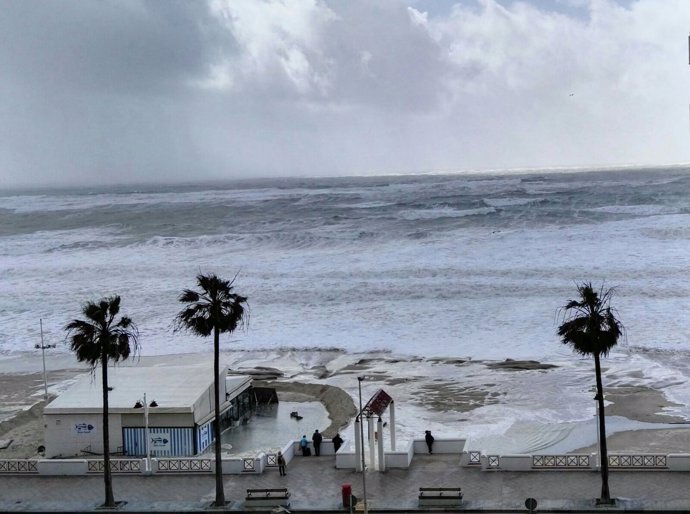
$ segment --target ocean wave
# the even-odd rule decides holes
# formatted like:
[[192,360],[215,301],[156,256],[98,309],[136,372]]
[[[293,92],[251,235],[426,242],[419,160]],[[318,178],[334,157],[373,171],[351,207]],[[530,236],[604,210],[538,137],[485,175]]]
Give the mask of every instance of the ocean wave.
[[690,240],[690,226],[686,226],[684,227],[647,227],[640,229],[640,233],[646,237],[664,241],[671,241]]
[[678,214],[682,211],[676,207],[661,205],[655,205],[647,204],[645,205],[610,205],[585,209],[591,212],[598,212],[616,214],[626,214],[638,216],[650,216],[657,215]]
[[223,247],[231,248],[235,251],[242,249],[247,250],[254,248],[269,248],[299,250],[304,250],[320,248],[328,248],[344,242],[376,238],[376,233],[364,230],[342,231],[336,232],[325,227],[321,229],[316,229],[309,231],[291,232],[277,231],[260,233],[244,234],[239,233],[183,237],[173,236],[155,236],[142,243],[138,242],[134,246],[165,248],[182,248],[202,250],[206,248]]
[[371,201],[369,202],[365,202],[349,204],[339,204],[335,205],[335,207],[347,209],[375,209],[379,208],[392,206],[396,205],[396,202],[380,201]]
[[533,204],[542,202],[544,199],[540,197],[531,198],[529,197],[508,197],[506,198],[484,198],[483,201],[487,206],[494,207],[499,207],[521,206]]
[[443,207],[413,210],[403,210],[398,213],[398,217],[407,221],[424,220],[428,220],[442,218],[459,218],[473,216],[482,216],[494,213],[497,211],[494,207],[482,207],[471,209],[463,209],[461,210],[445,206]]

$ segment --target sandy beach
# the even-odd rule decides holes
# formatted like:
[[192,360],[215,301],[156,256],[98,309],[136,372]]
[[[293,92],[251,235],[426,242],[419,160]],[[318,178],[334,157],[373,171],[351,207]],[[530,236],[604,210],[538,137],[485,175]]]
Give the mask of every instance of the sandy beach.
[[[423,380],[418,371],[439,366],[464,367],[468,363],[459,359],[413,359],[417,371],[405,373],[411,362],[375,353],[355,358],[342,355],[328,355],[328,365],[322,365],[323,359],[304,365],[304,355],[298,352],[286,352],[282,357],[283,366],[258,364],[266,359],[266,355],[226,355],[233,371],[252,375],[258,385],[276,387],[280,399],[286,401],[320,401],[328,411],[331,422],[323,434],[329,438],[336,432],[346,430],[356,412],[356,390],[351,387],[355,376],[366,372],[369,395],[377,385],[392,393],[398,405],[398,412],[420,412],[419,392],[424,393],[423,412],[432,417],[434,412],[457,420],[458,424],[446,423],[440,436],[451,435],[462,436],[467,423],[471,423],[473,410],[492,405],[500,405],[505,396],[492,388],[491,373],[512,373],[547,372],[553,366],[533,361],[509,361],[478,364],[487,370],[485,386],[469,385],[446,379]],[[644,430],[628,430],[610,434],[608,438],[609,450],[652,453],[684,453],[690,451],[690,427],[685,426],[686,419],[666,413],[675,404],[667,399],[662,391],[640,386],[624,385],[606,389],[607,417],[616,416],[646,423]],[[43,444],[43,425],[41,416],[43,405],[43,373],[34,371],[39,364],[34,357],[0,362],[0,390],[2,394],[2,421],[0,425],[0,446],[10,445],[0,451],[0,458],[29,458],[37,456],[37,448]],[[62,355],[52,360],[48,378],[51,398],[65,389],[78,374],[86,373],[89,369],[74,362],[70,355]],[[124,365],[149,366],[172,366],[191,362],[210,365],[210,356],[205,354],[187,354],[142,358]],[[573,450],[573,452],[596,452],[596,443]]]

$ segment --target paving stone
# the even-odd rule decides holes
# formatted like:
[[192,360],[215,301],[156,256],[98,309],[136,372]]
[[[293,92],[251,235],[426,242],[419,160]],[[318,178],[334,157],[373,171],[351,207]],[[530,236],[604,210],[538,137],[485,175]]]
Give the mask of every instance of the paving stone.
[[[411,466],[408,470],[391,469],[383,473],[369,471],[366,476],[367,497],[374,509],[390,512],[417,511],[418,487],[461,487],[464,495],[463,511],[497,511],[526,512],[525,499],[532,497],[538,501],[537,512],[668,511],[690,511],[690,472],[642,471],[611,471],[610,488],[613,496],[620,499],[615,507],[597,507],[594,502],[600,491],[600,476],[597,472],[556,470],[523,472],[485,471],[474,468],[461,468],[458,455],[415,455]],[[291,494],[290,511],[342,511],[341,484],[351,484],[355,497],[363,498],[362,474],[346,470],[336,470],[333,456],[319,457],[296,457],[288,466],[288,475],[282,478],[276,469],[269,469],[263,474],[226,475],[224,479],[226,499],[230,502],[225,510],[242,511],[247,488],[288,488]],[[98,509],[104,494],[102,475],[62,477],[34,476],[0,476],[0,512],[104,512]],[[127,502],[115,512],[193,512],[218,510],[207,508],[215,496],[215,479],[213,475],[182,475],[124,476],[114,475],[113,484],[116,499]]]

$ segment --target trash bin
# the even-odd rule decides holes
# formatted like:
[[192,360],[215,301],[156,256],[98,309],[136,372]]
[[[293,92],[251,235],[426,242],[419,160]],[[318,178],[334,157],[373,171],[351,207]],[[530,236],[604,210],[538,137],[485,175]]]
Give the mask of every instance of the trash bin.
[[343,484],[342,485],[342,497],[343,507],[347,509],[350,507],[350,497],[352,493],[352,485],[347,483]]

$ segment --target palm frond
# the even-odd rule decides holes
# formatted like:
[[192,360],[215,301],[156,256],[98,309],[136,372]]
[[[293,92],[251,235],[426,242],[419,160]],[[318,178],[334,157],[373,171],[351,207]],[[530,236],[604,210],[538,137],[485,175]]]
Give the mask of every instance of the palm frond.
[[75,353],[78,361],[88,363],[94,370],[105,355],[106,359],[116,362],[138,353],[139,348],[137,327],[129,317],[122,317],[115,322],[116,317],[120,309],[121,300],[119,295],[102,299],[97,302],[89,302],[83,306],[82,313],[86,319],[74,319],[65,325],[71,350]]
[[205,337],[211,335],[214,329],[218,329],[220,333],[232,332],[239,327],[247,327],[249,316],[247,298],[232,292],[234,280],[230,281],[222,279],[214,274],[207,275],[199,274],[196,278],[199,291],[185,290],[179,297],[180,302],[188,305],[178,313],[174,321],[174,331],[186,330],[196,335]]
[[612,348],[616,345],[624,330],[622,323],[618,320],[610,304],[614,290],[601,288],[597,292],[588,281],[578,286],[579,299],[569,300],[562,309],[563,315],[563,323],[559,326],[557,331],[562,343],[571,345],[575,352],[584,355],[607,355]]

